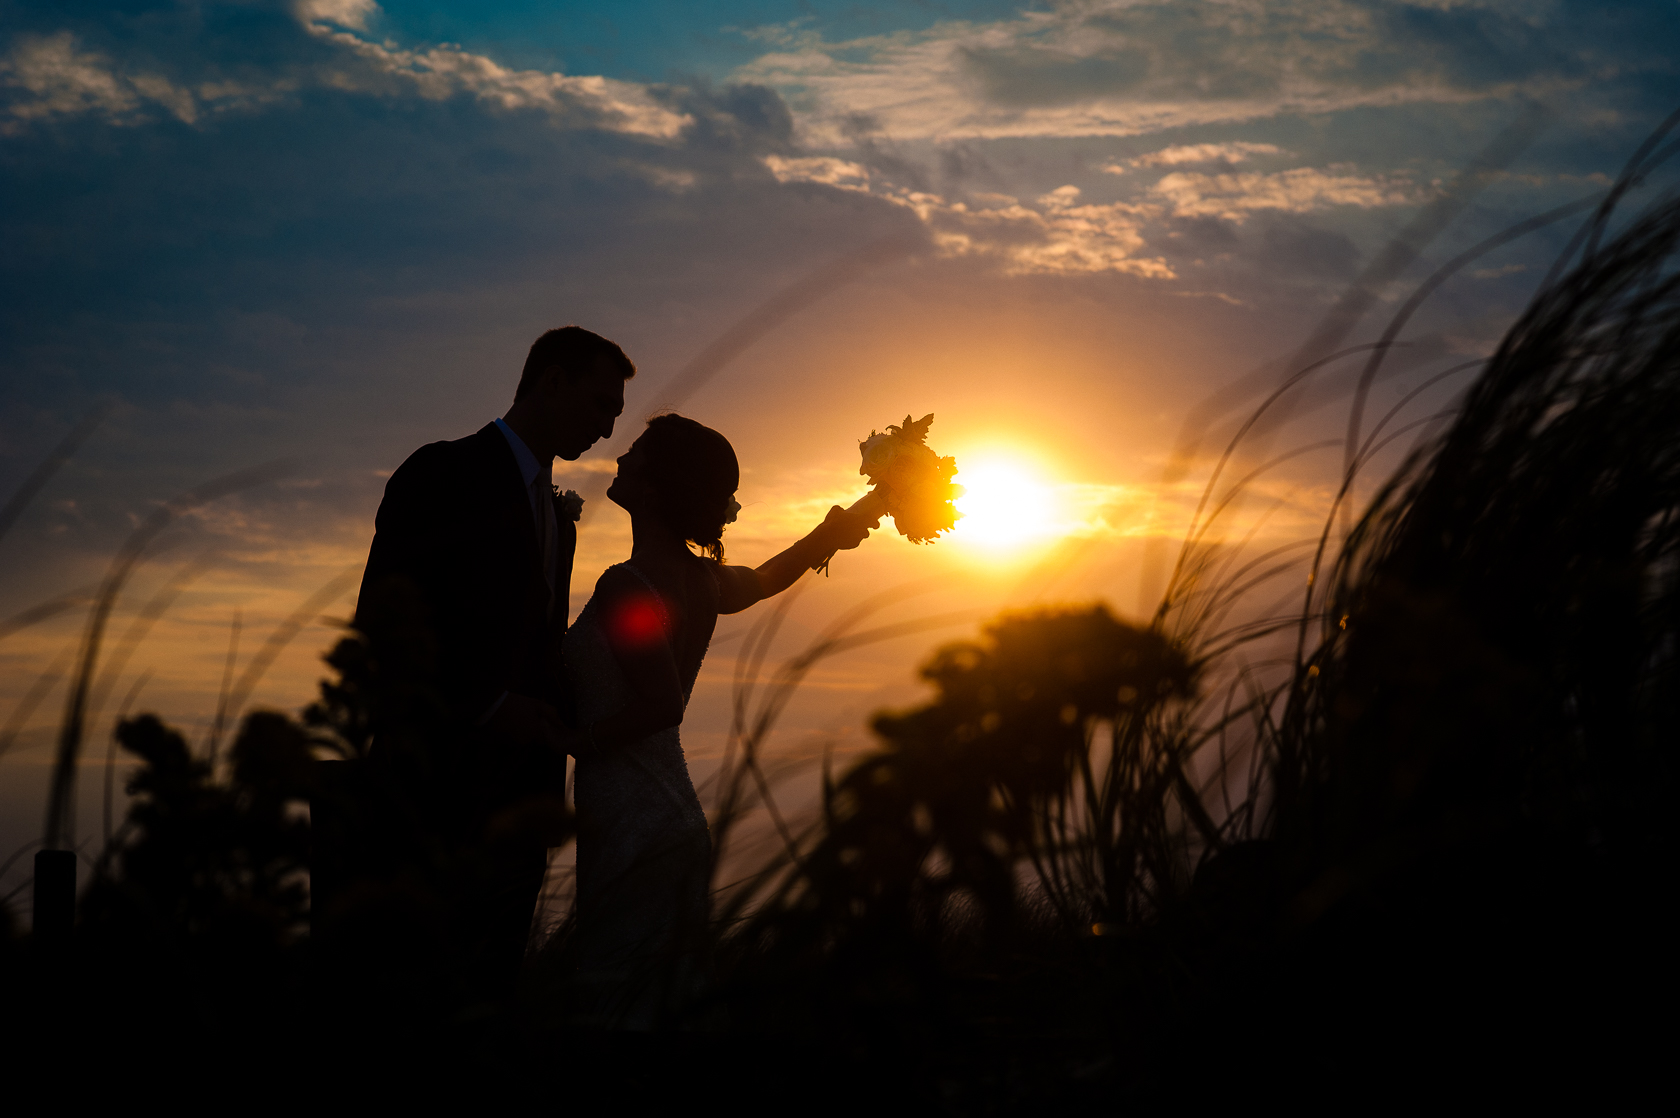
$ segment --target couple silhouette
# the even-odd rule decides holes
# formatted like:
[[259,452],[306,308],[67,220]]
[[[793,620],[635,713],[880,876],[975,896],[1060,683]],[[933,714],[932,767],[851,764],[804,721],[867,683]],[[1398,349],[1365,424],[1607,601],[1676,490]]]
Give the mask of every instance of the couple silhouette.
[[531,347],[508,412],[469,437],[422,446],[388,479],[358,601],[357,629],[374,631],[393,600],[405,604],[404,648],[425,661],[435,754],[426,764],[403,763],[401,734],[374,735],[368,770],[375,794],[390,802],[394,783],[432,809],[408,815],[409,841],[460,867],[442,889],[442,963],[476,999],[498,999],[512,991],[523,962],[552,837],[519,821],[561,802],[571,757],[578,846],[575,927],[569,949],[575,987],[593,991],[604,1021],[635,1025],[647,1017],[622,990],[636,972],[706,920],[710,855],[707,824],[684,760],[678,730],[718,618],[781,592],[836,550],[856,547],[878,523],[835,506],[812,532],[757,568],[724,564],[723,532],[736,515],[739,468],[733,448],[722,434],[677,414],[656,415],[622,457],[607,496],[631,515],[632,554],[605,571],[577,619],[568,626],[568,602],[581,505],[551,485],[553,459],[574,460],[614,431],[635,366],[617,344],[577,326],[547,331]]

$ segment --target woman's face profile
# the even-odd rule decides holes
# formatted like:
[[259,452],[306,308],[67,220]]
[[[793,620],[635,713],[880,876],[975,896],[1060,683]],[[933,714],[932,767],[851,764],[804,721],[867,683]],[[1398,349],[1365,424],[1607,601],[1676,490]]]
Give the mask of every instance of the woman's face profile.
[[607,490],[607,497],[630,513],[635,512],[645,485],[646,455],[637,442],[616,460],[617,474]]

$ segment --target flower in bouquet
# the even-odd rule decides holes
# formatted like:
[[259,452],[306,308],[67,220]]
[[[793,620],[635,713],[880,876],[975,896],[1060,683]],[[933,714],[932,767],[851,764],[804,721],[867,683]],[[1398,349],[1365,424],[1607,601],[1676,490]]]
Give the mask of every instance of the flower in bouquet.
[[951,480],[957,470],[954,458],[938,456],[925,442],[934,415],[930,414],[914,422],[907,414],[903,425],[890,425],[885,432],[875,433],[859,444],[862,461],[859,472],[869,478],[900,534],[916,543],[928,542],[954,527],[955,521],[963,515],[952,504],[965,490]]

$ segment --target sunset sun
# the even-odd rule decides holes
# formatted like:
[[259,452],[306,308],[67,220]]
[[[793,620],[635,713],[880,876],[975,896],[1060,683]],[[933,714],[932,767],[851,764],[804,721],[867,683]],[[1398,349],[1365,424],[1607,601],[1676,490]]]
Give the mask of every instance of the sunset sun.
[[967,490],[955,504],[963,514],[954,531],[954,538],[994,550],[1008,550],[1042,540],[1055,532],[1055,497],[1052,489],[1033,467],[1013,458],[981,458],[972,465],[963,464],[955,480]]

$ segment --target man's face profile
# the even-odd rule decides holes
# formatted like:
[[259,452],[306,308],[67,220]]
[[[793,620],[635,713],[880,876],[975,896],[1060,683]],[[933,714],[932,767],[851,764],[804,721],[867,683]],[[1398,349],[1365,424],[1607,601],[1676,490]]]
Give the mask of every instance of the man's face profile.
[[611,436],[616,419],[621,415],[624,404],[624,380],[617,367],[604,360],[597,360],[588,368],[568,377],[558,370],[551,374],[554,391],[552,398],[553,415],[558,429],[558,457],[568,461],[575,460],[598,440]]

